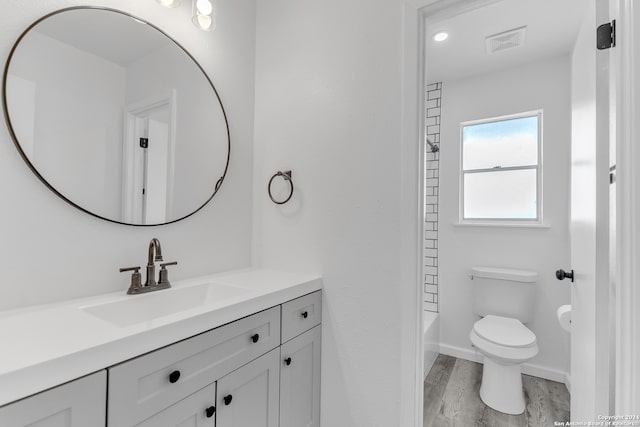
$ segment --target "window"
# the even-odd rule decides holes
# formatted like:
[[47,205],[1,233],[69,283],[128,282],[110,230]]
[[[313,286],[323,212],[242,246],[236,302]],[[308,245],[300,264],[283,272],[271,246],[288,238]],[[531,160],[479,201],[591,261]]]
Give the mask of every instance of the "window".
[[538,111],[478,121],[461,123],[462,150],[461,209],[461,222],[540,222],[542,214],[541,209],[541,126],[542,112]]

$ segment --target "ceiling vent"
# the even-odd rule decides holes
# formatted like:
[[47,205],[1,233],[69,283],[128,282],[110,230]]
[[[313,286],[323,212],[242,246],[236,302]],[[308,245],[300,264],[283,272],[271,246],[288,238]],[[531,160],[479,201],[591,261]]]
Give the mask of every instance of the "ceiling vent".
[[492,35],[486,37],[485,41],[486,53],[487,55],[519,47],[523,45],[525,41],[526,31],[526,26],[525,26]]

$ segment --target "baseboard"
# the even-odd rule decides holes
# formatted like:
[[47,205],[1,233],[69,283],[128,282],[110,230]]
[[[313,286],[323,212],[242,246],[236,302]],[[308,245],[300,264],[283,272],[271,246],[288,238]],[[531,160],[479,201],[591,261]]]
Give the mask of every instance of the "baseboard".
[[[533,376],[566,384],[568,389],[570,390],[569,379],[569,375],[565,372],[543,366],[527,363],[522,365],[522,373]],[[483,355],[474,350],[440,343],[439,349],[441,354],[447,355],[462,359],[480,363],[483,363]]]

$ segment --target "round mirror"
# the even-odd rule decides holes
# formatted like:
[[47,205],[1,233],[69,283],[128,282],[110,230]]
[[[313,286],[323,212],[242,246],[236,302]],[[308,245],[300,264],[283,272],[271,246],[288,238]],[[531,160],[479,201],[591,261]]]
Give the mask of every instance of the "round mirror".
[[74,206],[92,215],[114,222],[133,225],[158,225],[178,221],[201,209],[215,194],[223,180],[228,166],[230,145],[227,117],[216,90],[204,71],[189,53],[159,29],[139,19],[113,9],[78,7],[57,11],[38,20],[21,35],[8,57],[3,76],[3,104],[7,124],[16,146],[29,167],[52,191]]

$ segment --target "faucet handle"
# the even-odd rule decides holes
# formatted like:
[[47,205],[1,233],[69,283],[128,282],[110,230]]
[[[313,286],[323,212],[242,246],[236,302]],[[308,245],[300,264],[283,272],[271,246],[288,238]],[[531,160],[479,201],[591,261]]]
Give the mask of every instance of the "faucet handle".
[[131,277],[131,281],[130,286],[126,294],[132,294],[139,293],[142,287],[141,282],[141,275],[139,271],[141,267],[137,266],[135,267],[120,268],[119,271],[122,272],[133,271]]
[[171,262],[163,263],[159,264],[162,269],[165,269],[166,266],[172,265],[176,265],[179,263],[176,261]]
[[166,267],[172,265],[177,265],[177,261],[172,261],[174,262],[161,263],[160,266],[161,268],[159,273],[159,277],[158,286],[160,286],[163,288],[167,287],[166,288],[170,287],[170,283],[168,277],[168,271]]

